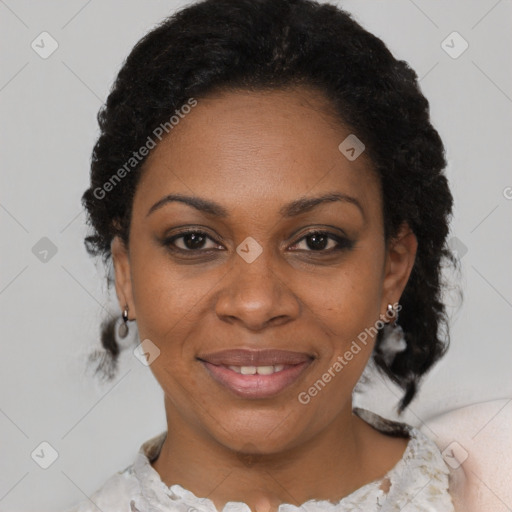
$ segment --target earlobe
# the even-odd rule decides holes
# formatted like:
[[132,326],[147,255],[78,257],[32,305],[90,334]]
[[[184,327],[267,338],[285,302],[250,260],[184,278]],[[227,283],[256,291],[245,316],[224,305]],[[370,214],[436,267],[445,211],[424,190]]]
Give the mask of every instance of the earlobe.
[[386,269],[383,287],[384,302],[398,302],[406,286],[415,261],[418,242],[414,233],[407,223],[403,223],[397,235],[390,241],[386,261]]
[[132,291],[131,274],[130,263],[127,249],[124,243],[119,236],[115,236],[111,243],[111,251],[115,277],[115,287],[120,307],[123,311],[126,305],[127,306],[130,314],[130,319],[135,318],[136,314]]

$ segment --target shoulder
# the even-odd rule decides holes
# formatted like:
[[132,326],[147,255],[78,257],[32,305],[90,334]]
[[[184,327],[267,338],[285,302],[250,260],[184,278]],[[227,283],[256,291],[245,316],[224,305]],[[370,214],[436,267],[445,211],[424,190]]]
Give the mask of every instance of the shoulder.
[[103,485],[87,498],[62,512],[135,512],[129,502],[140,494],[140,485],[133,473],[133,466],[129,466],[125,470],[117,472],[108,479]]
[[[152,504],[164,500],[163,485],[157,473],[151,466],[151,461],[157,457],[168,432],[164,431],[148,440],[141,445],[133,463],[123,470],[119,471],[106,480],[104,484],[91,495],[62,512],[138,512],[142,510],[148,510],[146,500],[150,499]],[[157,510],[154,506],[152,510]]]
[[512,436],[509,431],[512,420],[512,397],[471,404],[463,407],[450,409],[426,420],[421,429],[433,437],[449,467],[450,491],[454,499],[457,511],[474,512],[485,510],[501,510],[504,503],[512,503],[512,487],[509,482],[512,471]]

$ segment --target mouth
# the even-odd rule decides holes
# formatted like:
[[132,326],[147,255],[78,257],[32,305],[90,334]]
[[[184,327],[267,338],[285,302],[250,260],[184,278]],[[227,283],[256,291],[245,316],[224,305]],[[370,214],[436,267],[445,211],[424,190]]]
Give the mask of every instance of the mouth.
[[256,350],[232,349],[225,351],[202,355],[197,357],[210,376],[218,383],[229,390],[237,396],[247,399],[261,399],[275,396],[297,381],[315,359],[311,354],[278,350]]

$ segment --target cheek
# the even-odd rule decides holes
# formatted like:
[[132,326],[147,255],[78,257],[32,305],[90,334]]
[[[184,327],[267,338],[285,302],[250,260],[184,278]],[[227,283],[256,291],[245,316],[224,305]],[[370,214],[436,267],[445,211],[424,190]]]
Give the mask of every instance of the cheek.
[[[313,321],[317,322],[325,336],[322,343],[318,345],[320,357],[317,369],[305,385],[298,397],[299,403],[311,407],[317,422],[331,421],[343,405],[351,398],[353,390],[371,356],[377,331],[373,327],[379,317],[380,296],[378,279],[361,260],[358,264],[347,266],[346,272],[339,274],[320,292],[315,292],[314,299],[318,313],[313,313]],[[311,291],[308,297],[312,298]]]
[[339,395],[350,392],[359,378],[371,355],[376,338],[381,302],[381,282],[380,267],[374,263],[373,259],[362,252],[357,256],[349,261],[341,273],[333,274],[334,278],[322,290],[315,293],[318,315],[313,315],[322,319],[322,329],[326,334],[330,342],[324,344],[322,349],[323,363],[319,365],[317,377],[323,381],[333,383],[328,385],[329,389],[324,398],[333,393]]
[[146,250],[142,247],[133,247],[131,255],[131,273],[133,297],[136,309],[138,330],[141,337],[163,342],[166,336],[175,336],[174,330],[179,330],[180,324],[193,310],[194,305],[200,301],[200,293],[194,286],[169,264],[169,260],[160,254],[158,250]]
[[332,277],[326,285],[316,289],[311,285],[308,292],[310,298],[314,297],[315,302],[323,313],[323,318],[328,318],[331,329],[336,333],[340,333],[344,339],[355,336],[378,319],[381,300],[381,281],[379,273],[375,271],[375,265],[362,255],[353,258],[341,271],[332,273]]

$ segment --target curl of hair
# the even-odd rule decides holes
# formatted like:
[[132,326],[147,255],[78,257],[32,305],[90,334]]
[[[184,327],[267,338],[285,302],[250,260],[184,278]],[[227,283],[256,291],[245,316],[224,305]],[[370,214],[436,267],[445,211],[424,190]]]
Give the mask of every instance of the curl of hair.
[[[147,140],[154,130],[190,99],[220,92],[243,90],[261,91],[291,87],[314,87],[328,100],[332,115],[362,141],[380,179],[383,199],[384,235],[387,243],[396,235],[402,223],[407,222],[418,239],[416,261],[401,299],[400,323],[407,339],[407,349],[387,365],[379,350],[383,332],[379,330],[373,355],[377,367],[404,390],[400,412],[410,403],[417,391],[419,380],[445,352],[449,344],[448,319],[442,299],[442,263],[459,263],[446,244],[453,201],[444,171],[446,164],[443,143],[430,121],[429,105],[419,88],[417,76],[406,62],[395,59],[381,40],[361,27],[350,15],[337,7],[308,0],[205,0],[186,7],[165,19],[138,42],[122,65],[105,104],[98,113],[100,134],[92,153],[90,183],[82,198],[93,233],[85,239],[88,252],[109,261],[111,240],[118,234],[128,247],[131,211],[134,193],[144,166],[144,159],[103,197],[97,193]],[[119,351],[111,336],[103,346],[115,360]]]

